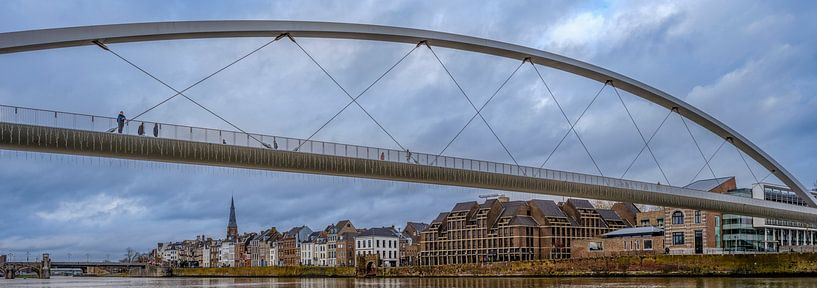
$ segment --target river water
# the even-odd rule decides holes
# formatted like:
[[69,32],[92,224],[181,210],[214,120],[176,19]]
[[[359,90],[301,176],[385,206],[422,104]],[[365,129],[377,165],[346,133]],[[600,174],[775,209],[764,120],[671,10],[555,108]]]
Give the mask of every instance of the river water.
[[54,277],[48,280],[28,279],[0,280],[0,288],[31,287],[51,287],[55,288],[72,287],[196,287],[307,287],[312,288],[335,287],[409,287],[413,288],[448,287],[476,288],[485,287],[504,287],[511,288],[534,287],[645,287],[653,288],[670,287],[747,287],[779,288],[817,287],[817,278],[701,278],[685,277],[663,278],[390,278],[368,279],[344,278],[103,278]]

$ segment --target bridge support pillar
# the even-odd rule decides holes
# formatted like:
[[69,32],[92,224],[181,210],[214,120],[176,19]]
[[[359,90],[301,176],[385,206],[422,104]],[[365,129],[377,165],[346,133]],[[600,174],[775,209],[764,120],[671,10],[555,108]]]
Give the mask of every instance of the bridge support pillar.
[[44,253],[42,256],[41,269],[40,268],[39,278],[42,279],[50,279],[50,273],[51,265],[50,256],[48,253]]
[[15,268],[13,267],[7,267],[4,272],[5,279],[14,279],[15,277]]

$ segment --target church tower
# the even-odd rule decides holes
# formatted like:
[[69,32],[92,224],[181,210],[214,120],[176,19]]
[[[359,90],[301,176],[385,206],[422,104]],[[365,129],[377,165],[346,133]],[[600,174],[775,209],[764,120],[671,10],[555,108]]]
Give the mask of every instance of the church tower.
[[238,237],[238,230],[235,213],[234,199],[231,196],[231,201],[229,218],[229,222],[227,228],[227,240],[230,241],[237,241]]

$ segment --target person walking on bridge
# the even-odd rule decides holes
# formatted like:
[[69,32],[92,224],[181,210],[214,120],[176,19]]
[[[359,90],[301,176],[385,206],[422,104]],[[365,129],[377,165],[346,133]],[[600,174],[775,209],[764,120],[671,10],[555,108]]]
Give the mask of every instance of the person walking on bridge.
[[144,127],[144,122],[142,122],[139,126],[137,132],[139,136],[141,136],[145,134]]
[[127,119],[123,111],[120,111],[118,116],[117,117],[118,133],[122,134],[123,129]]
[[159,128],[158,123],[154,123],[153,132],[154,137],[158,137],[159,132]]

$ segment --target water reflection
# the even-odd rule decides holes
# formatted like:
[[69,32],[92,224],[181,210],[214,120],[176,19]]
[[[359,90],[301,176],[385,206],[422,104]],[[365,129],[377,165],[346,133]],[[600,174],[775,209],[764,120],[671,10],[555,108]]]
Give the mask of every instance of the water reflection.
[[441,287],[496,287],[500,288],[547,287],[647,287],[651,288],[672,287],[704,287],[719,288],[736,287],[759,288],[784,288],[817,287],[817,278],[695,278],[685,277],[663,278],[495,278],[388,278],[384,279],[326,278],[85,278],[55,277],[48,280],[26,279],[0,280],[0,287],[47,287],[62,288],[85,287],[158,287],[274,287],[278,288],[293,287],[313,288],[336,287],[383,287],[387,288],[408,287],[412,288]]

